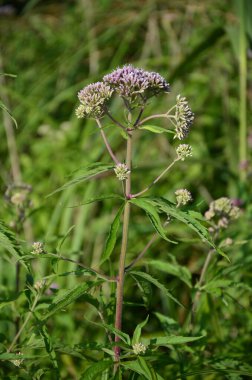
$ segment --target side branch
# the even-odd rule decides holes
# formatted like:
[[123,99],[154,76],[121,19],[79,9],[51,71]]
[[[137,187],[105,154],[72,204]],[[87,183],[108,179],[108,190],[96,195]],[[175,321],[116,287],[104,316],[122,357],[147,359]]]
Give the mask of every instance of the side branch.
[[114,154],[110,145],[105,134],[99,119],[96,119],[97,124],[99,128],[103,139],[109,154],[114,162],[115,162],[116,165],[119,164],[119,161]]

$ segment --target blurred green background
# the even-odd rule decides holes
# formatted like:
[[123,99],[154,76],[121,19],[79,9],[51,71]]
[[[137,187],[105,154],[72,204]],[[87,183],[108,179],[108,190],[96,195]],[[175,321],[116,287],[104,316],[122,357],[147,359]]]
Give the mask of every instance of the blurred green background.
[[[192,192],[194,200],[193,206],[196,210],[204,212],[209,202],[221,196],[228,196],[237,200],[243,210],[243,221],[230,233],[238,242],[248,242],[233,249],[241,266],[239,281],[244,275],[251,282],[248,272],[251,267],[250,251],[251,225],[251,160],[252,138],[251,120],[252,82],[252,1],[207,0],[203,1],[169,0],[100,0],[46,1],[3,1],[0,8],[0,72],[15,76],[0,76],[0,98],[17,122],[18,129],[6,111],[0,117],[0,162],[1,218],[11,225],[15,211],[4,195],[8,186],[22,183],[31,186],[29,217],[20,236],[27,242],[27,250],[32,241],[44,241],[48,251],[54,251],[59,241],[69,232],[62,247],[64,254],[93,267],[97,267],[110,225],[119,204],[110,200],[82,207],[71,207],[96,194],[121,193],[121,188],[112,175],[102,176],[89,183],[80,184],[47,198],[48,194],[64,184],[75,170],[97,161],[110,162],[109,158],[93,120],[78,120],[75,115],[78,91],[88,84],[100,80],[108,71],[128,63],[158,72],[166,78],[173,88],[171,94],[156,97],[150,104],[146,114],[166,112],[175,101],[177,94],[186,96],[195,115],[195,122],[186,143],[192,144],[194,154],[192,159],[180,164],[151,193],[165,196],[174,201],[174,191],[179,188],[187,188]],[[133,189],[136,193],[152,180],[175,154],[172,138],[147,132],[137,135],[134,147]],[[172,236],[182,241],[178,248],[159,241],[150,254],[160,258],[173,251],[180,263],[187,266],[196,277],[202,265],[202,245],[192,243],[195,236],[185,228],[175,224],[169,230]],[[152,230],[142,214],[135,214],[130,229],[129,257],[134,258],[151,236]],[[71,341],[73,334],[83,334],[77,309],[76,324],[68,315],[58,315],[55,339],[61,338],[64,326],[68,326],[68,332],[64,331],[64,339]],[[3,255],[0,270],[4,291],[13,284],[15,269],[7,255]],[[120,158],[124,160],[125,144],[118,131],[108,126],[107,133],[112,146]],[[126,330],[143,319],[144,313],[140,307],[137,317],[133,307],[125,312]],[[188,302],[186,290],[182,293],[177,281],[162,274],[164,281],[168,281],[181,301]],[[177,312],[163,300],[153,298],[153,310]],[[61,286],[67,288],[75,284],[76,278],[69,276],[59,280]],[[38,278],[48,273],[49,267],[41,263],[37,268]],[[126,291],[126,299],[138,298],[129,286]],[[114,115],[121,112],[119,101],[111,105]],[[59,269],[69,270],[75,266],[65,262]],[[80,313],[84,312],[92,314],[88,306],[80,306]],[[158,120],[158,125],[166,127],[166,120]],[[115,252],[115,260],[119,253],[119,244]],[[95,333],[88,326],[90,335]],[[179,319],[184,318],[182,311]]]

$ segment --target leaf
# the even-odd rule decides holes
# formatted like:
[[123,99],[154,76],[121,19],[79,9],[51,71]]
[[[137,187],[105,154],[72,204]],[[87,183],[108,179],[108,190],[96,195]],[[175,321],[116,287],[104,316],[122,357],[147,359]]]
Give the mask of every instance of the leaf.
[[163,239],[172,243],[177,244],[177,243],[167,238],[166,234],[161,222],[157,210],[156,212],[156,208],[153,203],[151,203],[148,199],[144,198],[139,198],[135,199],[131,199],[130,202],[141,208],[145,211],[151,222],[153,226],[156,231]]
[[184,307],[183,306],[168,290],[164,285],[160,283],[157,279],[153,278],[150,274],[144,272],[136,271],[129,271],[131,272],[127,272],[134,278],[135,276],[138,277],[142,278],[148,281],[154,285],[163,292],[164,292],[165,295],[171,299],[180,306]]
[[20,246],[13,232],[6,226],[4,222],[0,220],[0,247],[4,248],[6,250],[13,256],[17,259],[15,260],[20,260],[23,266],[29,271],[29,266],[24,262],[23,258],[24,256]]
[[[103,323],[97,323],[95,322],[96,325],[103,327],[107,330],[111,332],[115,335],[119,337],[120,337],[121,340],[128,345],[132,344],[131,343],[131,341],[129,335],[121,331],[110,325]],[[92,323],[94,323],[93,321]]]
[[81,296],[86,292],[92,287],[97,285],[97,284],[101,282],[84,282],[84,283],[77,285],[73,288],[64,292],[65,293],[61,294],[55,298],[52,304],[50,305],[47,313],[41,317],[41,321],[43,321],[47,319],[55,313],[61,310],[69,305]]
[[157,270],[170,274],[177,277],[182,281],[186,283],[187,286],[191,288],[192,287],[191,280],[191,274],[188,268],[181,266],[175,262],[174,263],[170,263],[159,260],[148,260],[150,261],[146,261],[146,263]]
[[104,250],[101,257],[101,263],[109,259],[110,256],[114,249],[116,243],[118,230],[120,226],[120,218],[122,213],[124,209],[125,204],[123,204],[119,209],[117,213],[111,226]]
[[56,251],[59,252],[63,244],[67,238],[70,234],[71,232],[75,227],[75,225],[72,225],[68,230],[63,237],[59,242],[56,248]]
[[158,337],[154,337],[150,339],[150,345],[161,346],[174,345],[179,344],[183,344],[195,341],[203,338],[205,336],[203,335],[198,337],[193,337],[175,336]]
[[106,171],[113,169],[114,166],[110,164],[111,165],[101,163],[97,163],[88,166],[82,169],[82,175],[78,177],[71,180],[65,184],[48,195],[46,196],[49,197],[60,191],[64,190],[69,187],[88,180],[98,174],[100,174]]
[[143,327],[147,324],[149,317],[148,315],[145,320],[137,325],[134,331],[132,341],[132,345],[136,344],[137,342],[138,344],[141,336],[141,331]]
[[157,206],[162,211],[185,224],[191,229],[193,230],[199,235],[203,242],[206,242],[213,248],[221,255],[225,257],[229,261],[230,261],[226,254],[218,248],[216,246],[212,239],[211,235],[209,234],[208,229],[190,214],[190,212],[183,211],[179,209],[172,203],[166,199],[162,197],[151,197],[147,199],[153,204]]
[[160,134],[163,133],[167,133],[174,134],[176,133],[172,130],[171,130],[157,126],[153,125],[144,125],[140,127],[137,129],[142,129],[150,131],[154,133]]
[[100,201],[108,199],[120,199],[124,200],[125,199],[121,196],[117,194],[109,194],[107,195],[103,195],[96,197],[91,198],[84,201],[84,202],[77,205],[72,206],[68,206],[69,208],[73,208],[78,207],[84,205],[85,205],[96,202],[96,201]]
[[7,299],[0,299],[0,309],[4,308],[4,307],[9,305],[17,300],[23,292],[19,292],[21,293],[16,294],[11,297]]
[[94,364],[89,367],[88,368],[85,372],[81,375],[80,380],[93,380],[97,379],[97,376],[106,370],[112,365],[112,361],[106,360],[107,361],[102,361]]
[[158,319],[162,325],[165,332],[170,333],[171,330],[177,330],[179,327],[178,322],[177,322],[173,319],[167,316],[157,312],[154,312],[154,314]]
[[[10,117],[14,123],[16,127],[17,129],[18,127],[17,122],[14,117],[13,117],[11,113],[8,109],[1,100],[0,102],[0,108],[6,112],[7,112]],[[10,74],[9,76],[11,76]]]
[[40,335],[42,336],[45,346],[47,353],[48,353],[54,367],[56,370],[59,377],[58,368],[58,364],[56,355],[52,342],[50,335],[47,330],[46,326],[40,323],[39,328]]
[[162,377],[154,371],[152,367],[148,364],[146,362],[142,357],[137,357],[139,358],[135,361],[129,361],[121,362],[121,365],[125,368],[144,376],[145,379],[152,380],[164,380],[163,377]]

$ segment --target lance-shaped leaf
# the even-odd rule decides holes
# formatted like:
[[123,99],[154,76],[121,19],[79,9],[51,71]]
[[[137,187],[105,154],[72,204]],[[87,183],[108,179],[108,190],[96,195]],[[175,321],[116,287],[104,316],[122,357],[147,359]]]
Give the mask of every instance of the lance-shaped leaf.
[[64,190],[69,187],[88,180],[99,174],[103,173],[109,170],[113,169],[114,166],[110,164],[97,163],[88,166],[82,169],[81,170],[82,174],[79,176],[69,181],[65,184],[51,193],[46,197],[48,197],[60,191]]
[[49,307],[47,313],[43,315],[39,320],[43,321],[47,319],[55,313],[63,309],[69,305],[77,299],[84,294],[91,288],[101,283],[100,279],[99,281],[93,282],[85,282],[81,284],[77,285],[73,288],[64,292],[64,293],[56,297],[55,298],[53,302]]
[[109,259],[110,256],[114,249],[117,239],[118,230],[120,226],[120,218],[124,208],[125,204],[123,204],[119,209],[110,228],[109,234],[106,243],[105,248],[102,254],[101,259],[101,263]]
[[[111,360],[108,360],[104,361],[98,362],[89,366],[87,370],[81,375],[80,380],[93,380],[97,379],[97,376],[102,374],[102,372],[106,371],[112,364],[113,363]],[[99,378],[101,378],[100,376]]]
[[191,342],[196,341],[203,338],[205,336],[203,335],[201,336],[195,337],[177,336],[171,336],[159,337],[155,337],[151,338],[149,343],[150,345],[159,346],[166,346],[173,345],[190,343]]
[[225,253],[218,248],[216,246],[212,239],[211,235],[209,234],[208,230],[199,220],[192,216],[193,214],[189,212],[180,210],[172,203],[166,199],[162,197],[147,198],[149,202],[157,207],[165,213],[187,225],[190,229],[194,230],[200,237],[202,241],[207,243],[213,248],[221,255],[225,257],[228,261],[229,259]]
[[133,278],[138,277],[145,279],[147,281],[148,281],[162,291],[163,291],[166,296],[170,298],[176,303],[180,306],[184,307],[183,306],[168,290],[165,286],[156,279],[149,274],[144,272],[136,271],[130,271],[129,273]]
[[172,130],[164,128],[159,126],[151,125],[144,125],[138,128],[139,129],[141,130],[141,129],[150,131],[157,134],[167,133],[174,134],[176,133]]
[[156,231],[163,239],[172,243],[177,244],[177,243],[167,238],[165,231],[163,227],[157,211],[158,208],[155,205],[153,201],[152,203],[146,198],[134,198],[136,199],[131,199],[130,202],[143,209],[146,213],[146,214],[149,218],[153,226]]
[[137,344],[135,343],[139,343],[139,342],[141,335],[142,328],[147,324],[149,317],[148,315],[145,320],[137,325],[134,331],[132,341],[132,345]]

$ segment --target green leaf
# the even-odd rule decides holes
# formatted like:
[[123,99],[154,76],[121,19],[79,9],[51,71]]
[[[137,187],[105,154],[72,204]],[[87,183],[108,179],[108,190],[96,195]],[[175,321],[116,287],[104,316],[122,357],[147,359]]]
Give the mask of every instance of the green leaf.
[[158,134],[167,133],[174,134],[176,133],[172,130],[166,129],[158,126],[152,125],[144,125],[140,127],[137,129],[141,129],[150,131],[154,133]]
[[150,266],[155,269],[172,275],[178,277],[181,281],[185,282],[187,286],[191,288],[192,287],[191,280],[191,274],[188,268],[181,266],[175,262],[174,263],[170,263],[165,261],[157,260],[149,260],[145,262]]
[[203,242],[207,243],[213,248],[221,255],[225,257],[229,261],[230,261],[226,254],[218,248],[216,246],[212,239],[211,235],[209,234],[208,229],[195,218],[192,215],[192,213],[178,209],[175,205],[166,199],[162,197],[152,197],[148,198],[149,202],[154,205],[158,207],[162,211],[185,224],[199,235]]
[[106,360],[107,361],[103,361],[93,364],[81,375],[80,380],[93,380],[97,379],[97,375],[98,375],[105,371],[112,365],[112,361]]
[[8,109],[1,100],[0,103],[0,108],[6,112],[7,112],[10,117],[14,123],[16,127],[17,129],[18,127],[17,123],[15,119],[12,115],[10,111]]
[[47,330],[46,326],[44,325],[40,325],[39,330],[40,333],[44,341],[45,346],[47,353],[48,353],[53,365],[53,366],[57,371],[58,369],[58,364],[55,350],[54,349],[50,335]]
[[146,213],[146,214],[149,218],[153,226],[156,231],[163,239],[172,243],[177,244],[177,243],[167,238],[166,234],[161,222],[157,211],[155,206],[153,202],[152,203],[148,200],[150,199],[142,198],[138,198],[134,199],[131,199],[130,202],[143,209]]
[[123,204],[119,209],[117,213],[111,226],[104,250],[101,257],[101,263],[109,259],[110,256],[114,249],[116,243],[118,230],[120,226],[120,218],[124,208],[125,204]]
[[164,292],[165,295],[171,299],[180,306],[184,307],[183,306],[168,290],[167,288],[156,279],[154,278],[149,274],[144,272],[136,271],[129,271],[131,272],[127,272],[134,278],[135,277],[139,277],[144,279],[150,282],[151,283],[163,292]]
[[85,293],[92,287],[95,286],[101,282],[86,282],[81,284],[80,284],[71,289],[66,291],[55,298],[52,304],[50,305],[47,313],[41,317],[41,321],[43,321],[47,319],[55,313],[61,310],[69,305]]
[[170,331],[176,329],[176,331],[179,327],[178,322],[173,319],[172,318],[157,312],[154,312],[154,314],[158,319],[162,325],[165,332],[170,333]]
[[101,163],[97,163],[88,166],[82,169],[82,175],[78,177],[71,180],[65,184],[48,195],[47,197],[51,196],[60,191],[64,190],[69,187],[88,180],[92,178],[98,174],[100,174],[109,170],[113,169],[114,166],[110,164],[111,165]]
[[[129,335],[121,331],[110,325],[103,323],[97,323],[95,322],[96,325],[103,327],[107,330],[113,333],[113,334],[118,336],[122,341],[128,345],[132,344],[131,343],[131,341]],[[94,323],[93,321],[92,323]]]
[[96,202],[96,201],[100,201],[110,199],[119,199],[123,200],[125,199],[121,196],[117,194],[109,194],[107,195],[103,195],[96,197],[91,198],[84,201],[84,202],[77,205],[71,206],[69,206],[69,208],[73,208],[78,207],[84,205],[85,205]]
[[129,361],[121,362],[121,365],[125,368],[137,373],[140,375],[144,376],[145,379],[150,380],[165,380],[160,375],[156,373],[150,364],[146,362],[144,358],[139,356],[137,360],[135,361]]
[[0,220],[0,247],[8,251],[11,255],[15,257],[15,259],[20,261],[25,268],[29,271],[29,266],[25,263],[23,259],[24,255],[21,249],[20,245],[15,236],[13,232],[6,226],[4,222]]
[[145,320],[137,325],[134,331],[132,341],[132,345],[137,344],[135,343],[139,343],[139,342],[141,335],[142,328],[147,324],[149,317],[148,315]]
[[156,337],[151,338],[149,343],[150,345],[161,346],[173,345],[189,343],[190,342],[196,341],[203,338],[205,336],[203,335],[198,337],[193,337],[175,336]]

